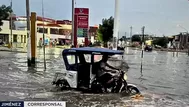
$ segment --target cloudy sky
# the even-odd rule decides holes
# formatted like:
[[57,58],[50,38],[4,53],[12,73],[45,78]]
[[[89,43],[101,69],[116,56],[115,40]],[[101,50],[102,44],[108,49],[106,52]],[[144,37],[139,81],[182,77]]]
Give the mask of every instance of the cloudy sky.
[[[124,31],[125,32],[129,33],[129,30],[130,26],[133,26],[133,33],[140,33],[142,28],[140,27],[145,26],[145,32],[150,34],[163,35],[169,35],[176,34],[180,32],[185,31],[183,28],[176,26],[180,25],[189,30],[189,1],[187,0],[120,0],[120,35],[125,35]],[[114,15],[114,4],[115,0],[76,0],[76,7],[88,7],[90,10],[90,25],[93,25],[101,23],[102,18],[109,18],[109,17]],[[45,17],[56,19],[71,19],[71,0],[44,0],[45,13]],[[25,0],[12,0],[13,2],[13,9],[15,13],[19,16],[21,16],[25,15]],[[41,16],[41,0],[30,0],[30,5],[31,11],[37,12],[38,15]],[[10,0],[0,0],[0,5],[5,4],[5,5],[9,5],[10,4]]]

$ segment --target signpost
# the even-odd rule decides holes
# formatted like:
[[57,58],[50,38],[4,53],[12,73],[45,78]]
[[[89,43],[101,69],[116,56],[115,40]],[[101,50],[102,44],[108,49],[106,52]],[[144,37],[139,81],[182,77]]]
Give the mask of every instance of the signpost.
[[77,47],[77,39],[78,37],[82,37],[85,38],[85,46],[89,45],[88,44],[88,37],[89,21],[89,9],[87,8],[75,8],[74,19],[75,20],[74,23],[74,47]]

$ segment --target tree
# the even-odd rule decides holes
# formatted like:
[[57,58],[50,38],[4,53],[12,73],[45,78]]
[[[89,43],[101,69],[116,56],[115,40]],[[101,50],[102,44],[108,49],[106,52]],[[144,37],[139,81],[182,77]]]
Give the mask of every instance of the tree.
[[122,41],[126,41],[127,37],[126,39],[126,36],[123,36],[118,40]]
[[[12,13],[13,12],[10,6],[7,6],[3,5],[1,6],[0,7],[0,26],[4,25],[3,24],[2,20],[4,20],[8,18],[11,12]],[[1,31],[1,27],[0,29]]]
[[133,35],[131,39],[133,43],[134,42],[141,42],[141,38],[140,35]]
[[169,41],[167,37],[159,37],[161,38],[157,38],[153,41],[153,45],[158,45],[162,47],[167,48],[167,44]]
[[108,41],[110,41],[113,37],[113,30],[114,18],[112,17],[108,18],[110,19],[106,19],[106,18],[102,20],[102,24],[99,24],[99,28],[97,32],[98,40],[104,43],[104,46],[106,46]]

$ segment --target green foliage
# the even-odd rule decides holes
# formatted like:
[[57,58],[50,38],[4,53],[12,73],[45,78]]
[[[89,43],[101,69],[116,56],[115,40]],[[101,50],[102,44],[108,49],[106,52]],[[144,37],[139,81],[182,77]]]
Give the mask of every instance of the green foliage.
[[159,38],[155,38],[157,39],[153,40],[153,45],[158,45],[165,48],[167,47],[167,44],[169,41],[167,37],[161,37]]
[[[2,20],[4,20],[8,18],[10,13],[13,12],[10,6],[7,6],[4,5],[0,6],[0,26],[4,25],[3,24]],[[0,30],[1,30],[1,29],[0,28]]]
[[134,42],[141,42],[142,41],[140,36],[138,35],[133,35],[131,39],[133,43]]
[[111,17],[108,19],[104,19],[102,20],[102,24],[99,25],[99,28],[97,32],[98,40],[104,43],[105,44],[110,40],[113,38],[113,29],[114,19],[115,18]]
[[99,30],[97,32],[97,39],[98,41],[103,42],[102,34],[101,34]]
[[127,37],[126,39],[126,36],[123,36],[118,40],[122,41],[126,41]]

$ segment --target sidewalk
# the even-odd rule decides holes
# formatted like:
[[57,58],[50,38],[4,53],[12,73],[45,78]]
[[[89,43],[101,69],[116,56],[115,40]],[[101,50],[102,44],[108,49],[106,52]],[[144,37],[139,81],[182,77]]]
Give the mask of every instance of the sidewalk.
[[[23,53],[27,53],[27,48],[26,47],[24,48],[12,48],[12,49],[7,47],[1,46],[0,47],[0,51],[4,51],[13,52]],[[70,47],[66,46],[57,46],[55,47],[47,47],[45,48],[47,53],[51,51],[56,51],[54,50],[62,51],[62,50]],[[38,47],[37,46],[37,51],[41,50],[44,48]]]
[[[187,53],[188,51],[188,49],[182,49],[184,50],[178,49],[179,50],[171,49],[163,48],[159,49],[157,48],[153,48],[153,51],[160,51],[173,52],[180,52]],[[132,50],[141,50],[141,47],[131,47]]]
[[0,46],[0,51],[4,51],[15,52],[23,53],[27,53],[27,49],[25,48],[11,48],[13,49],[6,47]]

